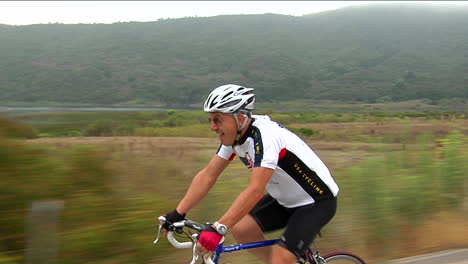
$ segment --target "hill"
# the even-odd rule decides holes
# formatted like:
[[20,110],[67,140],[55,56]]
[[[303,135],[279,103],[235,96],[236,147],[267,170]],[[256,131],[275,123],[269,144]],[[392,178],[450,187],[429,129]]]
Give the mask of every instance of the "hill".
[[418,99],[468,98],[468,8],[442,9],[420,4],[394,4],[347,8],[299,17],[270,14],[258,15],[240,15],[170,19],[141,23],[137,22],[106,24],[44,24],[25,26],[0,26],[0,102],[44,102],[110,104],[125,103],[163,105],[169,107],[202,102],[211,89],[224,83],[237,83],[256,88],[258,96],[264,101],[307,99],[373,102],[399,101]]

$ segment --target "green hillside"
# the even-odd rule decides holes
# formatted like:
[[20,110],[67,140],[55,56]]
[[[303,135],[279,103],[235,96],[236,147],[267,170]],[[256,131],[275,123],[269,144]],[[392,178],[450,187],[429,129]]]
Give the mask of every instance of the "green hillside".
[[25,26],[0,26],[0,102],[44,102],[104,104],[126,103],[159,105],[169,107],[201,102],[212,88],[225,83],[237,83],[256,88],[261,101],[309,99],[372,102],[400,101],[427,98],[435,100],[446,98],[468,98],[468,8],[441,10],[419,4],[395,4],[346,8],[307,16],[297,17],[271,14],[222,16],[202,18],[165,19],[154,22],[139,22],[104,24],[45,24]]

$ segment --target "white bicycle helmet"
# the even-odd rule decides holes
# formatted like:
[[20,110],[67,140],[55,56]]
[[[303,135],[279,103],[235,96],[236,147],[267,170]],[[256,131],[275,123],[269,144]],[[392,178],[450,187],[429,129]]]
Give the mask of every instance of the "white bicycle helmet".
[[249,114],[254,108],[254,103],[255,99],[254,97],[253,88],[246,88],[238,85],[232,84],[227,84],[216,88],[212,91],[206,100],[204,104],[204,112],[237,113]]

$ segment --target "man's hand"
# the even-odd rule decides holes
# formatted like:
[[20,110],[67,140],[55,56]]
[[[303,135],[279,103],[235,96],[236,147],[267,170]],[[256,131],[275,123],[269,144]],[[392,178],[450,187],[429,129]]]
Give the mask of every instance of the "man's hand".
[[168,229],[170,224],[184,220],[186,220],[185,219],[186,214],[180,214],[175,208],[174,210],[170,212],[163,215],[166,219],[166,223],[164,223],[163,228],[168,231],[169,231]]
[[214,230],[205,231],[201,231],[199,239],[198,237],[198,242],[196,247],[199,254],[200,255],[205,255],[209,253],[214,251],[221,241],[223,237],[222,235],[218,234],[214,228],[212,229]]

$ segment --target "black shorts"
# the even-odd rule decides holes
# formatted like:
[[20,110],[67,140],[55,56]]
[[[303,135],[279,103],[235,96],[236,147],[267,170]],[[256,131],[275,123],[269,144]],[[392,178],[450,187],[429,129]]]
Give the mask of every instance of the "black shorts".
[[286,228],[278,244],[289,250],[298,257],[302,256],[313,241],[319,232],[332,218],[335,215],[337,206],[337,198],[335,197],[317,201],[313,204],[292,208],[288,208],[281,205],[273,198],[267,194],[259,201],[249,214],[253,217],[260,227],[263,232],[267,232],[276,230]]

